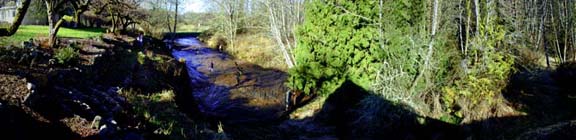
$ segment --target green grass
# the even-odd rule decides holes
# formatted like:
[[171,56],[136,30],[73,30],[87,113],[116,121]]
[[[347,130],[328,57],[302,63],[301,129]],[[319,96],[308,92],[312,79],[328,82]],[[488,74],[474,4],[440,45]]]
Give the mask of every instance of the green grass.
[[[8,37],[0,37],[0,45],[7,45],[17,43],[28,40],[31,38],[43,37],[47,37],[49,33],[49,29],[48,26],[26,25],[22,25],[18,30],[15,35]],[[59,37],[74,38],[89,38],[101,36],[104,33],[105,29],[95,28],[91,28],[73,29],[61,27],[59,31],[57,36]]]
[[202,32],[207,30],[210,28],[207,26],[199,26],[191,24],[179,24],[177,28],[177,32],[179,33],[196,32]]

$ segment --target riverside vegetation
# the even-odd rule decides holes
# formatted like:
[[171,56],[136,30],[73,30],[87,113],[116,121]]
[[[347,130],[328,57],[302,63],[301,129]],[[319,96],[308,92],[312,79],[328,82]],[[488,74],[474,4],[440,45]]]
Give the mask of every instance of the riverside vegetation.
[[[197,13],[178,13],[189,0],[147,0],[141,1],[119,0],[44,0],[40,3],[23,0],[21,5],[40,6],[49,9],[27,10],[37,16],[61,16],[63,24],[46,26],[13,24],[0,32],[0,53],[0,112],[2,112],[0,132],[8,139],[23,139],[46,136],[64,139],[352,139],[569,139],[575,136],[576,127],[575,89],[571,84],[576,78],[576,10],[576,3],[572,1],[530,0],[305,0],[222,0],[204,1],[205,11]],[[58,2],[64,3],[64,9],[51,14],[50,10],[58,9]],[[64,26],[58,33],[51,31]],[[14,130],[7,126],[17,126]],[[11,34],[13,28],[19,29]]]

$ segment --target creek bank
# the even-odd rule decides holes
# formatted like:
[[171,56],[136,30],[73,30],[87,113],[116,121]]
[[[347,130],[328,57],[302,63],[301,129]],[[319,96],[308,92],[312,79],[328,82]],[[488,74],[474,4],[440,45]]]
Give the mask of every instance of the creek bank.
[[[56,64],[52,58],[55,49],[50,49],[39,47],[42,41],[24,42],[28,46],[18,47],[2,47],[0,62],[0,98],[0,111],[17,116],[27,116],[26,120],[19,117],[6,117],[0,120],[0,124],[4,126],[15,126],[15,131],[20,132],[13,135],[17,139],[33,137],[40,138],[47,136],[65,139],[93,138],[104,139],[141,139],[145,137],[163,137],[157,135],[147,122],[135,114],[134,106],[124,96],[119,94],[123,90],[135,90],[142,94],[149,94],[167,90],[182,93],[188,85],[187,80],[180,78],[186,73],[185,66],[171,58],[169,52],[164,46],[162,42],[148,38],[149,42],[140,48],[135,46],[134,38],[127,36],[118,36],[107,34],[101,38],[92,40],[72,39],[61,39],[61,46],[74,47],[79,53],[78,58],[68,64]],[[54,128],[57,133],[46,133],[45,128]],[[27,132],[28,136],[18,135],[23,132]],[[13,131],[1,131],[2,134]],[[13,125],[15,124],[32,124],[30,125]]]

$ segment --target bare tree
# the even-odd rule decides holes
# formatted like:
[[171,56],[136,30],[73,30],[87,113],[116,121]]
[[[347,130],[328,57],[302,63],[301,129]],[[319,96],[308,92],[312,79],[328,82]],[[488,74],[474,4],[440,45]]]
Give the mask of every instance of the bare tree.
[[228,45],[233,49],[234,49],[235,45],[234,43],[236,39],[238,32],[242,26],[242,21],[244,17],[243,12],[244,8],[245,0],[214,0],[213,3],[220,16],[220,20],[217,22],[221,22],[219,26],[224,33],[228,41]]
[[[212,2],[214,10],[220,15],[217,20],[217,24],[227,40],[227,44],[234,49],[236,37],[239,31],[243,31],[246,29],[254,29],[268,32],[270,38],[274,40],[276,44],[282,52],[285,62],[289,68],[294,67],[296,64],[293,53],[294,48],[297,46],[296,26],[300,25],[304,19],[304,4],[306,0],[215,0],[210,2]],[[254,21],[254,19],[258,19],[258,21]]]
[[273,39],[276,40],[276,43],[280,48],[283,53],[285,61],[289,68],[295,66],[294,56],[292,51],[297,45],[296,26],[301,24],[304,19],[303,12],[304,14],[304,0],[264,0],[262,1],[267,9],[268,13],[266,16],[268,16],[270,33]]
[[70,3],[71,3],[73,8],[74,8],[74,15],[73,17],[74,27],[77,27],[78,25],[79,20],[80,16],[81,15],[86,11],[88,10],[91,0],[71,0]]
[[178,16],[179,2],[180,4],[179,0],[175,0],[174,4],[175,6],[174,19],[173,32],[176,33],[177,29],[178,20]]
[[432,57],[434,50],[434,43],[437,30],[438,14],[439,4],[438,0],[434,0],[433,2],[432,13],[431,26],[430,39],[428,45],[428,50],[424,60],[424,66],[422,67],[421,68],[411,86],[410,91],[411,92],[413,92],[414,88],[417,84],[416,84],[425,72],[424,71],[428,70],[430,66],[430,60]]
[[148,17],[145,11],[144,11],[138,7],[143,1],[141,0],[102,0],[100,1],[95,1],[92,7],[95,13],[103,17],[110,17],[111,23],[111,27],[109,31],[114,33],[119,30],[126,31],[130,25],[141,23],[144,19]]
[[[179,7],[182,2],[182,0],[171,0],[173,1],[169,1],[168,9],[170,9],[171,5],[175,6],[174,7],[174,13],[173,11],[174,17],[174,21],[172,25],[168,25],[169,30],[172,32],[172,39],[175,39],[175,34],[176,36],[177,29],[179,10],[180,7]],[[170,21],[169,18],[168,21]]]

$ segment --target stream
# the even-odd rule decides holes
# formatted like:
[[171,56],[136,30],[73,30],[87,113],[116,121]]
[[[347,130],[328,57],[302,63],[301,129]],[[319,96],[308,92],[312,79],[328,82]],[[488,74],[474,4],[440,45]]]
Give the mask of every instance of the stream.
[[187,37],[179,37],[172,42],[166,41],[176,60],[181,61],[185,61],[192,89],[192,97],[196,103],[198,111],[205,116],[227,124],[252,123],[257,123],[257,124],[281,121],[286,114],[285,107],[285,93],[289,90],[283,85],[288,75],[284,72],[279,70],[263,68],[257,65],[235,60],[228,54],[209,48],[192,35]]

